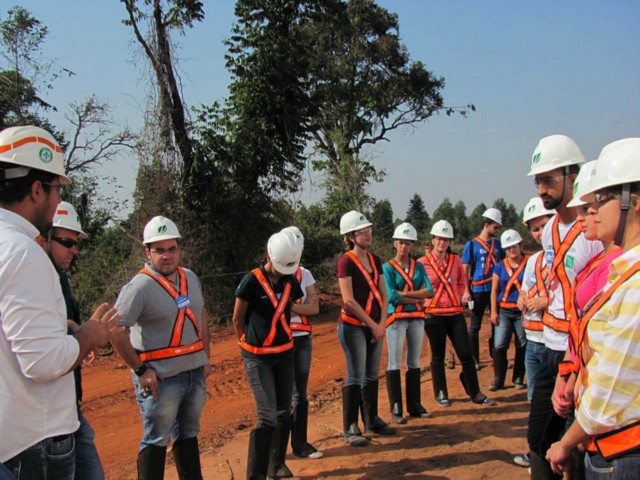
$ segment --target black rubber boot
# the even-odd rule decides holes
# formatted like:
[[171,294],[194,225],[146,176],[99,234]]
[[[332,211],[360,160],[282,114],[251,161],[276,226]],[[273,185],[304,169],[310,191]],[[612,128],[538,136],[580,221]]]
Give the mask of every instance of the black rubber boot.
[[428,418],[432,416],[421,404],[420,373],[420,369],[415,368],[413,369],[408,369],[405,375],[406,401],[407,405],[407,410],[410,416],[416,418]]
[[294,410],[292,417],[291,440],[291,445],[293,453],[296,456],[305,458],[309,457],[314,458],[321,458],[323,454],[307,442],[308,412],[309,402],[305,402],[297,405]]
[[199,451],[198,442],[197,437],[181,440],[174,442],[172,449],[179,480],[202,480],[202,476]]
[[289,440],[289,435],[291,428],[291,414],[287,414],[284,418],[278,418],[277,425],[273,433],[270,450],[268,472],[268,478],[272,479],[287,478],[292,478],[293,475],[285,463],[286,452]]
[[541,456],[534,452],[530,452],[529,456],[531,472],[531,480],[560,480],[562,476],[554,474],[549,463]]
[[390,370],[386,372],[386,384],[389,400],[391,415],[391,421],[395,424],[405,424],[407,420],[403,418],[403,411],[402,396],[400,372],[399,370]]
[[166,452],[166,447],[154,446],[148,446],[139,452],[137,460],[138,480],[163,480],[164,476]]
[[439,406],[450,406],[448,398],[448,393],[445,369],[443,361],[432,360],[431,364],[432,384],[433,382],[434,395],[436,402]]
[[396,433],[396,429],[388,426],[388,424],[378,416],[378,379],[361,390],[361,410],[364,426],[365,424],[365,433],[374,433],[385,436],[389,435],[393,435]]
[[513,367],[512,381],[516,388],[521,389],[525,388],[524,377],[525,379],[525,357],[526,347],[520,347],[516,346],[515,354],[514,369]]
[[480,370],[479,360],[480,362],[479,351],[479,336],[478,332],[474,333],[469,332],[468,336],[474,363],[476,370]]
[[274,429],[271,427],[260,427],[253,430],[250,435],[247,468],[247,480],[266,480],[271,443]]
[[368,445],[370,443],[369,439],[365,438],[358,426],[358,419],[360,404],[361,391],[358,385],[343,387],[342,393],[343,403],[343,433],[345,440],[350,446],[359,447]]
[[496,391],[502,389],[504,385],[508,363],[507,360],[507,350],[503,348],[499,348],[494,350],[493,360],[494,370],[494,379],[491,384],[489,388],[490,391]]

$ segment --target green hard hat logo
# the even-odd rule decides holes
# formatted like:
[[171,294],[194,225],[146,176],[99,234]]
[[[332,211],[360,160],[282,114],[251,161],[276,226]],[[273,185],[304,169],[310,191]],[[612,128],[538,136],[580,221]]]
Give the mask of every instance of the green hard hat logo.
[[510,237],[509,235],[506,240],[509,241],[513,240],[512,239],[511,235]]
[[167,228],[167,226],[166,225],[162,225],[158,227],[157,231],[158,233],[162,233],[166,232]]
[[442,230],[443,232],[447,232],[448,231],[448,227],[443,227]]
[[410,230],[408,229],[406,229],[404,230],[403,231],[404,234],[409,234],[410,232]]
[[579,187],[579,182],[577,182],[574,184],[573,193],[574,195],[577,194]]
[[533,165],[537,164],[540,161],[541,155],[540,151],[539,153],[535,154],[532,159],[532,163]]
[[528,209],[528,213],[530,213],[536,210],[536,205],[534,204],[535,205],[531,205]]
[[39,151],[38,155],[41,161],[46,164],[50,163],[53,159],[53,153],[50,148],[46,147],[42,147]]
[[360,215],[360,221],[366,221],[366,219],[364,215]]

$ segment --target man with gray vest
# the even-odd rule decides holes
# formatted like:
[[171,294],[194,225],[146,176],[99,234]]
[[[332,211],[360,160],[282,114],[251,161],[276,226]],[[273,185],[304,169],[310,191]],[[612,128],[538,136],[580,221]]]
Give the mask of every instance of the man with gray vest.
[[205,380],[211,370],[209,356],[209,336],[200,282],[192,271],[179,266],[180,248],[178,241],[181,236],[174,222],[162,216],[155,216],[144,227],[143,240],[148,262],[121,291],[116,304],[122,315],[121,324],[129,329],[129,335],[124,332],[113,339],[113,346],[131,369],[136,396],[143,419],[144,431],[137,462],[139,479],[160,480],[164,477],[166,448],[173,438],[172,449],[179,478],[193,480],[202,479],[197,436],[200,428],[200,417],[206,398]]

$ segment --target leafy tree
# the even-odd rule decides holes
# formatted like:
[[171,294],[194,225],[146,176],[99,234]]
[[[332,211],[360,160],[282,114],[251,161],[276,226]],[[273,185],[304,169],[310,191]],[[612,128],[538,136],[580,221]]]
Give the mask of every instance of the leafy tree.
[[484,203],[481,203],[477,206],[476,206],[469,216],[467,221],[469,230],[469,238],[457,237],[458,242],[466,242],[470,238],[479,234],[482,230],[483,224],[482,214],[486,211],[487,207]]
[[507,204],[507,202],[500,196],[494,203],[493,207],[501,211],[502,215],[503,225],[503,229],[517,229],[518,225],[521,224],[521,218],[517,211],[512,203]]
[[373,223],[374,235],[374,251],[384,259],[393,257],[392,240],[394,231],[393,212],[390,200],[384,199],[375,203],[371,213],[368,219]]
[[466,239],[470,234],[466,212],[466,207],[463,201],[459,200],[453,208],[452,226],[453,226],[455,235],[459,239]]
[[404,221],[411,223],[415,227],[418,232],[418,236],[423,239],[429,236],[431,225],[431,221],[428,213],[425,208],[424,202],[419,194],[415,193],[409,202],[409,206]]
[[[445,197],[441,203],[434,211],[432,217],[434,222],[441,220],[446,220],[453,225],[454,220],[455,216],[455,211],[453,206],[449,198]],[[458,235],[457,231],[454,230],[455,235]]]

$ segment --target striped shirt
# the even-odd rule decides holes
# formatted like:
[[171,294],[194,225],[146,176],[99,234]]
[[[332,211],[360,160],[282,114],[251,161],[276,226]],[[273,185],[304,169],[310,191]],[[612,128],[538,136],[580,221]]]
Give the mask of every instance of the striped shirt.
[[[620,285],[611,297],[591,319],[587,327],[583,356],[586,366],[581,371],[581,378],[576,387],[579,406],[576,419],[588,435],[596,435],[621,428],[640,419],[640,271]],[[640,245],[626,252],[611,263],[608,283],[603,290],[606,291],[616,279],[640,260]]]

